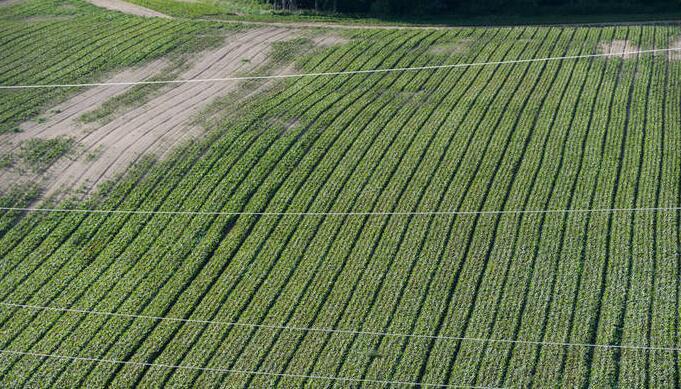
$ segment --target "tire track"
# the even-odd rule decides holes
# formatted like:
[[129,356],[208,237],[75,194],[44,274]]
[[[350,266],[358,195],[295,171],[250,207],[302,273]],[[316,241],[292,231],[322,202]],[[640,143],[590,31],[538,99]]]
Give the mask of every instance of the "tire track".
[[[418,304],[415,305],[418,307],[410,326],[410,330],[406,333],[413,333],[420,317],[434,277],[437,270],[440,266],[443,258],[442,252],[435,256],[438,260],[427,278],[432,281],[427,282],[424,293],[422,293]],[[444,186],[445,190],[441,192],[436,204],[435,209],[441,209],[446,196],[447,190],[459,173],[459,169],[462,165],[460,161],[468,152],[472,138],[473,130],[459,156],[459,163],[454,163],[455,169],[448,177],[447,181]],[[404,339],[400,347],[400,351],[397,358],[393,364],[387,378],[393,380],[408,344],[408,340]],[[488,88],[493,77],[490,75],[485,83],[476,94],[474,99],[469,103],[462,117],[467,117],[481,93]],[[431,233],[433,226],[434,218],[430,218],[426,227],[427,232],[421,240],[419,244],[419,249],[415,252],[421,252],[423,247]],[[446,156],[450,151],[455,137],[451,136],[445,148],[446,152],[442,154],[438,162],[438,168],[444,161]],[[391,314],[389,322],[384,329],[389,328],[393,321],[400,304],[399,302],[394,308]],[[471,82],[458,99],[462,98],[468,93],[468,89],[472,86]],[[506,57],[513,47],[511,44],[502,56],[502,59]],[[450,225],[449,230],[445,235],[447,238],[451,233],[452,220],[445,225]],[[483,69],[479,69],[472,79],[477,80]],[[378,350],[383,343],[385,337],[380,337]],[[460,122],[454,131],[459,131],[463,122]],[[511,31],[510,29],[504,39],[510,39],[508,36]],[[410,282],[408,281],[404,283],[403,289]],[[366,370],[367,372],[372,368],[369,365]],[[525,31],[520,31],[521,36]],[[403,292],[402,290],[399,295],[402,296]],[[412,275],[410,271],[410,280]],[[370,363],[371,366],[375,360]]]
[[[363,234],[369,217],[364,217],[350,241],[354,242],[352,246],[346,253],[342,261],[339,269],[335,272],[324,297],[320,300],[326,303],[318,308],[310,322],[304,325],[309,326],[313,323],[318,320],[317,316],[328,306],[328,297],[338,284],[338,279],[341,275],[345,271],[349,256],[355,251],[359,237]],[[355,279],[352,286],[347,290],[355,291],[360,280],[362,280],[367,269],[367,263],[363,263],[358,269],[359,275]],[[350,303],[355,292],[348,292],[351,294],[346,298],[344,298],[344,302],[337,303],[342,304],[341,311],[345,311]],[[320,359],[320,353],[317,353],[311,364],[309,364],[307,372],[310,373],[316,366]],[[381,237],[382,233],[374,236],[374,241],[368,245],[372,253],[377,247],[378,243],[377,239]],[[330,318],[335,322],[329,326],[336,328],[343,317],[342,313]],[[326,349],[326,346],[330,340],[328,333],[322,341],[322,350]],[[374,196],[373,204],[368,205],[372,208],[375,207],[380,198],[380,193]],[[386,188],[391,179],[389,178],[381,183],[381,191]],[[354,204],[362,190],[356,192],[355,197],[349,206],[354,207]],[[380,171],[376,166],[368,167],[367,170],[374,172]],[[391,177],[397,170],[398,164],[393,167]],[[384,229],[388,223],[384,221],[383,225],[378,229]],[[371,177],[365,179],[364,185],[370,181]],[[307,334],[297,342],[302,343]],[[378,160],[379,162],[385,159],[382,155]],[[340,240],[334,236],[333,242]],[[325,258],[328,254],[327,250],[323,255]],[[369,254],[367,258],[371,258],[374,254]],[[344,225],[345,219],[339,224]],[[395,140],[396,139],[392,139],[390,147]],[[334,233],[338,234],[340,229]],[[295,356],[291,355],[290,360]],[[301,346],[296,346],[297,350]],[[284,369],[289,368],[285,365]]]
[[[622,308],[616,319],[618,329],[615,333],[613,344],[621,345],[624,336],[627,313],[631,306],[629,299],[631,293],[634,268],[634,246],[637,221],[639,217],[636,213],[632,213],[629,228],[626,268],[625,276],[626,282],[622,302]],[[640,129],[641,137],[637,142],[640,146],[638,160],[631,199],[631,204],[637,204],[639,200],[639,191],[644,163],[645,150],[649,130],[646,128],[648,113],[648,100],[650,96],[650,87],[652,79],[655,56],[650,58],[649,76],[643,101],[643,124]],[[632,150],[625,145],[629,142],[627,138],[627,133],[639,133],[636,128],[636,123],[632,124],[632,117],[637,115],[631,113],[633,101],[637,101],[635,90],[636,80],[632,84],[629,99],[627,103],[627,114],[625,120],[625,129],[621,159],[625,160],[625,150]],[[621,386],[622,362],[622,351],[616,348],[613,352],[614,369],[612,379],[616,386]],[[645,71],[647,61],[639,56],[636,61],[637,65],[634,69],[634,74],[638,75],[638,68],[643,67]],[[652,44],[655,48],[655,26],[652,31],[653,40]],[[646,381],[648,378],[648,366],[644,371]],[[648,332],[652,323],[642,324],[647,326]],[[656,242],[657,237],[653,235],[653,242]],[[643,30],[640,37],[643,38]]]
[[[499,97],[503,88],[512,75],[516,71],[515,66],[508,70],[495,88],[486,92],[493,94],[489,98],[489,103],[485,105],[485,109],[481,113],[473,126],[467,139],[464,147],[466,154],[461,155],[464,161],[472,143],[475,139],[475,135],[484,124],[485,120],[490,114],[492,108]],[[435,330],[435,336],[439,335],[441,329],[444,325],[444,321],[450,304],[450,299],[453,298],[453,291],[458,282],[458,274],[463,262],[455,272],[444,305],[437,322]],[[422,358],[417,373],[417,381],[423,381],[432,350],[435,345],[434,340],[429,340],[425,348],[425,354]],[[472,173],[464,186],[463,194],[458,202],[457,206],[451,209],[459,209],[463,203],[475,178],[478,174],[478,170],[480,166],[479,161],[472,164],[476,167]],[[442,250],[446,250],[449,245],[453,227],[458,218],[454,216],[449,224],[448,230]],[[529,39],[518,49],[521,54],[528,49],[530,40],[533,40],[539,31],[536,27],[530,34]],[[516,92],[520,85],[523,78],[523,73],[518,77],[513,80],[518,82],[514,88]],[[491,73],[486,85],[490,85],[494,74],[497,74],[498,66]],[[490,134],[488,140],[484,143],[489,147],[493,134]],[[433,278],[426,284],[429,291],[433,283]],[[471,102],[471,106],[477,103],[477,98],[482,95],[480,94]],[[464,169],[464,163],[460,162],[457,166]],[[455,177],[451,177],[450,185],[455,182]],[[401,358],[397,365],[401,365],[405,358]],[[529,32],[523,30],[521,37]],[[506,102],[501,104],[507,105],[510,97],[508,97]],[[487,151],[483,151],[480,156],[485,155]],[[507,51],[504,55],[508,55],[511,51]],[[445,255],[441,251],[438,256]],[[542,40],[542,45],[546,37],[546,35]],[[398,366],[396,372],[400,371]],[[509,50],[514,48],[512,45]]]
[[[492,252],[496,244],[503,216],[499,216],[495,218],[491,241],[486,244],[487,248],[479,274],[472,293],[472,300],[467,309],[463,327],[459,332],[465,337],[473,318],[474,309],[478,301],[480,288],[481,288],[488,268]],[[506,138],[501,156],[496,166],[501,166],[503,161],[508,155],[509,148],[513,143],[513,139],[521,119],[541,81],[547,68],[547,64],[543,63],[538,75],[532,83],[529,93],[525,96],[511,127],[510,131]],[[504,209],[510,197],[510,191],[515,180],[528,148],[528,144],[534,136],[536,130],[533,125],[524,137],[522,150],[519,157],[513,164],[511,170],[511,176],[505,188],[501,208]],[[449,367],[445,372],[445,378],[443,383],[449,383],[458,360],[463,342],[457,342],[454,347],[453,355],[449,362]],[[502,169],[497,169],[492,179],[488,182],[487,187],[479,203],[480,210],[484,207],[488,200],[498,176]],[[565,31],[562,27],[553,44],[546,50],[550,53],[555,50]],[[463,258],[468,258],[468,254],[474,238],[470,238]],[[480,214],[474,220],[471,235],[476,231]],[[503,114],[493,128],[498,129],[503,119]],[[546,99],[547,89],[541,103],[542,107]],[[523,80],[530,68],[527,67]]]
[[[437,125],[435,125],[435,130],[432,134],[413,168],[412,172],[407,175],[411,178],[406,181],[401,191],[396,198],[394,208],[399,208],[396,202],[403,198],[408,186],[413,184],[413,177],[425,168],[422,165],[426,155],[429,155],[430,148],[440,142],[433,143],[440,132],[444,130],[445,118]],[[366,314],[369,315],[373,310],[377,300],[384,289],[386,279],[393,271],[397,252],[392,252],[384,256],[391,259],[386,269],[379,278],[377,286],[375,288],[367,305]],[[381,331],[385,332],[390,325],[396,311],[400,305],[400,301],[404,293],[408,280],[413,276],[412,272],[417,263],[417,260],[412,260],[395,302],[392,306],[391,311]],[[457,79],[452,82],[441,82],[442,85],[451,85],[421,124],[420,128],[426,127],[429,123],[432,117],[445,102],[454,89],[459,86],[459,80],[466,72],[462,72]],[[355,333],[351,339],[349,345],[345,346],[335,374],[339,374],[348,361],[349,354],[359,337]],[[406,234],[412,226],[413,216],[409,216],[403,224],[399,237],[396,241],[400,246],[404,244],[404,239]],[[418,195],[412,206],[412,211],[416,211],[423,202],[427,190],[421,190]],[[437,163],[426,180],[424,188],[429,187],[439,168]],[[371,364],[372,358],[369,363],[365,363],[361,377],[365,378]],[[463,93],[457,98],[452,107],[456,106],[472,84],[468,84]],[[450,143],[455,137],[457,130],[451,130],[448,140]],[[363,320],[359,331],[363,331],[367,322]],[[447,149],[446,147],[442,152],[443,154],[437,159],[440,163]],[[448,108],[449,112],[453,112],[455,108]],[[344,312],[341,317],[350,316]],[[381,240],[385,239],[385,235],[381,234]],[[397,245],[392,248],[400,250]],[[379,342],[382,341],[384,337],[380,337]],[[478,72],[473,80],[477,79]],[[372,252],[371,257],[376,257]],[[425,237],[421,242],[425,241]]]
[[[593,206],[594,202],[597,201],[597,188],[602,176],[603,171],[602,166],[605,153],[606,144],[609,133],[610,124],[612,117],[612,108],[614,104],[616,92],[618,88],[621,77],[624,61],[620,60],[617,66],[615,80],[615,84],[611,91],[610,99],[607,108],[608,113],[605,122],[603,134],[601,138],[599,150],[600,157],[598,161],[598,165],[597,174],[593,182],[592,189],[589,199],[589,206]],[[567,325],[570,330],[568,341],[573,338],[575,329],[575,319],[578,308],[579,296],[584,273],[584,263],[586,260],[588,248],[590,226],[592,214],[587,214],[583,231],[584,241],[580,255],[581,258],[580,269],[577,279],[571,312]],[[565,385],[565,372],[569,352],[567,349],[562,355],[559,372],[557,376],[561,378],[561,383]],[[604,71],[607,75],[607,65]],[[586,147],[588,142],[583,145]],[[613,35],[613,40],[615,39],[615,35]],[[592,120],[593,116],[589,119]]]
[[[659,183],[656,188],[655,195],[655,205],[657,206],[662,203],[662,186],[664,185],[665,171],[664,167],[665,157],[665,148],[666,140],[665,133],[667,129],[666,116],[667,95],[668,91],[668,75],[670,58],[667,55],[664,59],[663,72],[664,76],[660,114],[659,118],[660,122],[659,147],[656,151],[659,153],[659,159],[657,173]],[[652,286],[651,299],[648,310],[648,319],[651,323],[646,335],[647,343],[650,345],[654,344],[653,329],[655,326],[654,313],[658,291],[661,287],[657,279],[658,266],[664,269],[664,264],[658,265],[661,253],[665,253],[663,239],[658,240],[657,236],[660,231],[660,218],[656,212],[653,216],[653,228],[652,235],[655,240],[653,244],[654,266],[652,272],[653,279]],[[646,358],[646,371],[651,368],[656,361],[651,361],[654,357],[651,352]],[[650,375],[644,384],[649,387],[660,384],[660,381],[651,383]],[[669,47],[671,36],[668,31],[665,35],[665,47]],[[676,356],[679,351],[675,351],[672,360],[676,362]],[[674,328],[678,327],[678,323],[674,323]],[[678,313],[673,316],[678,319]],[[678,312],[677,308],[674,312]]]

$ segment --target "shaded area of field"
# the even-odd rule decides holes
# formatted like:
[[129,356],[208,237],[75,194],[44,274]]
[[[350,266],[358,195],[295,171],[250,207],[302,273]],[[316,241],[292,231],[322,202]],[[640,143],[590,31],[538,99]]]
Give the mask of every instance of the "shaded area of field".
[[[681,213],[675,211],[352,216],[275,215],[284,212],[383,212],[641,208],[678,207],[681,187],[681,62],[665,54],[497,65],[405,73],[388,73],[291,80],[242,105],[205,136],[153,167],[138,166],[99,199],[78,206],[122,210],[269,211],[273,216],[81,214],[1,214],[0,226],[10,219],[0,238],[0,302],[213,321],[198,323],[7,307],[0,309],[0,349],[135,362],[129,364],[10,355],[0,356],[0,377],[12,385],[133,385],[322,386],[348,382],[295,375],[345,377],[382,387],[379,381],[492,386],[678,386],[680,241]],[[626,44],[644,49],[669,47],[681,33],[677,27],[628,26],[613,28],[545,28],[457,29],[449,31],[363,31],[350,34],[346,43],[300,57],[301,71],[313,72],[479,62],[599,53]],[[226,325],[230,322],[344,329],[352,332],[336,333]],[[172,368],[167,366],[190,366],[247,371],[241,373]],[[492,342],[488,339],[520,340],[531,343]]]

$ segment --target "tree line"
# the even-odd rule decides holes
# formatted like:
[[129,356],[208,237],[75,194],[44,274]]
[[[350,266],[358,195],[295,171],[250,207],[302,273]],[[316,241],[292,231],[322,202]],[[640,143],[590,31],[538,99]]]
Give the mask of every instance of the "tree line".
[[610,10],[619,12],[644,8],[670,9],[681,6],[681,0],[543,0],[399,0],[264,0],[275,8],[285,10],[314,10],[320,12],[364,13],[406,15],[431,15],[443,13],[478,12],[502,12],[529,13],[556,8],[587,11],[597,10],[606,11]]

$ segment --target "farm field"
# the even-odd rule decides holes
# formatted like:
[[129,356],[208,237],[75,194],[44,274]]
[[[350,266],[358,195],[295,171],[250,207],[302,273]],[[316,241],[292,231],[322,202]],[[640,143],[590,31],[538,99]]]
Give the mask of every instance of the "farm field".
[[[337,387],[590,387],[672,387],[680,385],[681,169],[681,50],[681,28],[677,25],[463,27],[443,29],[313,29],[230,25],[224,23],[124,15],[77,0],[26,0],[0,4],[0,87],[60,84],[59,88],[1,88],[0,93],[0,381],[6,387],[98,386]],[[336,73],[306,77],[133,85],[129,82],[303,74]],[[443,66],[429,69],[336,74],[359,70]]]

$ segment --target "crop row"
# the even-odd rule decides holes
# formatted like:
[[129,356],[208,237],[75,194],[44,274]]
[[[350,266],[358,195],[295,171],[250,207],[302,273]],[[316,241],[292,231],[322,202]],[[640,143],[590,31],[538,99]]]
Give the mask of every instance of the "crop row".
[[[212,269],[215,266],[223,266],[223,262],[214,260],[206,263],[202,269],[196,269],[208,274],[202,277],[199,273],[194,280],[188,280],[191,281],[197,281],[184,284],[183,288],[189,288],[188,291],[182,296],[188,298],[199,298],[198,295],[202,284],[209,283],[214,274],[217,275],[223,273]],[[327,104],[328,107],[337,108],[338,105],[337,100],[338,96],[333,95],[321,101],[322,103]],[[314,135],[315,131],[308,128],[301,128],[297,131],[302,131],[303,135],[310,137]],[[272,170],[267,168],[259,169],[259,163],[251,173],[263,174]],[[194,305],[187,305],[180,303],[171,306],[175,309],[182,309],[182,307],[191,310]],[[280,142],[283,141],[289,142],[296,139],[295,134],[289,134],[292,136],[279,139]],[[288,147],[286,148],[288,149],[280,150],[286,152],[291,149],[293,155],[301,155],[301,150],[295,150]],[[163,347],[162,343],[155,344],[146,342],[140,346],[147,348],[147,343],[153,347]],[[253,178],[243,182],[257,182],[261,180],[256,177],[250,176]],[[171,281],[172,285],[176,282],[187,282],[182,280],[183,277],[175,277],[176,281]],[[264,167],[265,167],[274,160],[268,160],[267,158],[263,158]],[[215,256],[203,259],[204,261],[208,261],[210,259],[220,258],[220,255],[216,254]],[[168,289],[172,293],[177,293],[178,286]],[[172,331],[172,328],[158,328],[158,331]],[[279,165],[281,166],[289,161],[285,158],[278,160],[284,162]],[[239,227],[238,223],[234,225],[232,232]],[[161,298],[160,301],[153,302],[157,304],[159,303],[166,304]],[[237,183],[236,187],[240,189],[242,186]],[[256,188],[244,188],[247,190],[252,190]],[[198,289],[197,293],[191,290]],[[133,336],[137,337],[143,334],[135,335]],[[276,148],[272,151],[277,152]],[[349,97],[348,101],[352,101]],[[313,110],[316,107],[312,106]],[[353,80],[356,82],[360,80]],[[232,205],[239,205],[237,203]],[[275,162],[278,159],[274,159]],[[151,336],[154,336],[153,332]],[[143,336],[140,340],[144,338]]]
[[[64,84],[87,81],[117,67],[132,66],[169,52],[178,47],[182,46],[200,31],[210,28],[198,24],[160,21],[148,22],[122,17],[105,22],[97,18],[84,17],[64,22],[53,22],[46,26],[39,25],[33,28],[33,32],[23,35],[21,39],[8,41],[3,49],[12,54],[5,57],[0,65],[2,69],[2,83],[6,85],[41,84]],[[7,127],[35,115],[48,103],[60,100],[74,89],[55,89],[42,90],[4,90],[0,102],[0,125]],[[23,30],[20,23],[14,28]],[[26,63],[32,64],[27,68]]]
[[[600,212],[596,213],[351,216],[107,215],[35,215],[16,221],[3,237],[2,301],[207,320],[433,335],[429,338],[264,329],[16,309],[0,310],[2,348],[151,363],[429,383],[502,386],[552,383],[568,385],[676,385],[679,376],[676,352],[442,339],[438,337],[671,346],[678,342],[679,212]],[[628,208],[678,205],[679,64],[666,56],[639,55],[634,57],[524,63],[421,72],[385,73],[289,81],[245,106],[240,118],[229,118],[203,142],[188,146],[168,161],[139,169],[87,206],[126,209],[170,210],[306,212]],[[408,32],[364,32],[355,34],[351,43],[312,54],[302,69],[313,71],[492,61],[595,53],[610,42],[631,41],[645,48],[666,47],[679,31],[669,27],[534,28]],[[316,384],[307,379],[7,356],[0,366],[0,375],[17,383],[123,385],[210,383],[247,386]],[[470,47],[445,54],[431,50],[453,42]]]

